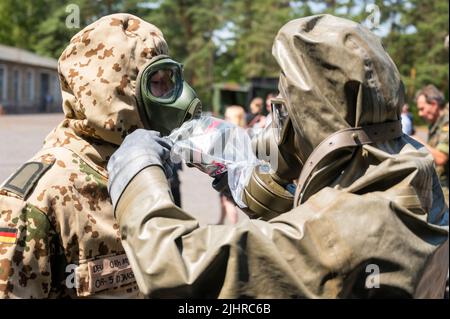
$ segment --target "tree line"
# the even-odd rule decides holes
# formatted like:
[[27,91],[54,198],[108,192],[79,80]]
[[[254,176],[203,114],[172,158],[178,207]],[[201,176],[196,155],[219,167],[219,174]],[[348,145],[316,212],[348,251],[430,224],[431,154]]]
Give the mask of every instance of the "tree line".
[[[102,16],[117,12],[127,12],[136,15],[157,26],[162,30],[169,45],[171,55],[185,65],[185,76],[195,88],[206,105],[210,105],[213,82],[244,82],[253,77],[277,77],[279,70],[271,54],[272,41],[280,27],[292,19],[319,13],[328,13],[348,18],[358,22],[365,22],[369,18],[368,5],[376,5],[379,10],[379,33],[387,50],[400,70],[407,92],[407,98],[414,109],[414,94],[423,85],[432,83],[448,95],[448,53],[443,44],[449,28],[449,2],[445,0],[371,0],[319,0],[299,1],[277,0],[158,0],[150,1],[128,0],[69,0],[0,0],[0,43],[30,50],[41,55],[58,58],[72,36],[85,26]],[[66,19],[69,14],[66,10],[68,4],[76,4],[80,10],[80,28],[67,28]]]

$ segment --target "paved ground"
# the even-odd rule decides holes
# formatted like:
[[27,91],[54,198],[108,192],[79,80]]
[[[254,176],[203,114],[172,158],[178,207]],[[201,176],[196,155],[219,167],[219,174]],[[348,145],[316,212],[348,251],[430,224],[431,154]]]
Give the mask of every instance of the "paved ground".
[[[63,114],[44,114],[36,115],[14,115],[0,116],[0,184],[25,161],[32,157],[35,152],[39,150],[45,137],[63,118]],[[217,192],[210,187],[211,179],[206,175],[193,168],[185,168],[180,172],[182,205],[187,212],[199,212],[201,215],[201,221],[208,223],[215,223],[220,219],[219,197]]]

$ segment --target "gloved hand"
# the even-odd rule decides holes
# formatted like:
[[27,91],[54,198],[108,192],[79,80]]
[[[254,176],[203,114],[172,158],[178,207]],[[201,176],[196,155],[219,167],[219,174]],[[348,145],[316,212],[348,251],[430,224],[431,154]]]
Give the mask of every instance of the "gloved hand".
[[170,150],[172,146],[172,142],[168,139],[160,137],[160,132],[152,131],[142,129],[138,129],[126,137],[121,145],[118,149],[112,156],[109,161],[107,167],[109,174],[108,188],[114,209],[122,193],[131,180],[141,171],[147,167],[155,165],[160,166],[165,172],[167,177],[170,178],[172,174],[172,164],[170,161]]

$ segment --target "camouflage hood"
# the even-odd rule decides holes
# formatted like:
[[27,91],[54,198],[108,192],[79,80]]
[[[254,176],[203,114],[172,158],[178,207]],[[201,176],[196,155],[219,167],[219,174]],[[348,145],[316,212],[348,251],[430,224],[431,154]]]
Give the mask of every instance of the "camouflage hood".
[[45,147],[64,147],[73,151],[102,170],[110,156],[128,133],[143,126],[139,116],[135,95],[136,78],[141,67],[154,56],[168,53],[168,48],[161,32],[157,27],[129,14],[113,14],[100,19],[85,28],[73,37],[59,59],[59,72],[65,117],[64,121],[46,138]]

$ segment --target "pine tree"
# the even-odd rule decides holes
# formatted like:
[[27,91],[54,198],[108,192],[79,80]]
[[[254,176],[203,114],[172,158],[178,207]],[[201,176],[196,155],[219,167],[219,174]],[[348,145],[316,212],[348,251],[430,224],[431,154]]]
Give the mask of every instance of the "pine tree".
[[212,86],[217,79],[214,77],[216,65],[216,55],[218,47],[214,42],[215,31],[222,28],[224,21],[224,17],[222,13],[223,4],[223,0],[166,0],[162,2],[146,16],[146,20],[154,24],[161,29],[169,46],[169,50],[172,57],[184,64],[185,73],[185,78],[196,90],[200,97],[205,103],[205,108],[208,109],[208,102],[211,98]]

